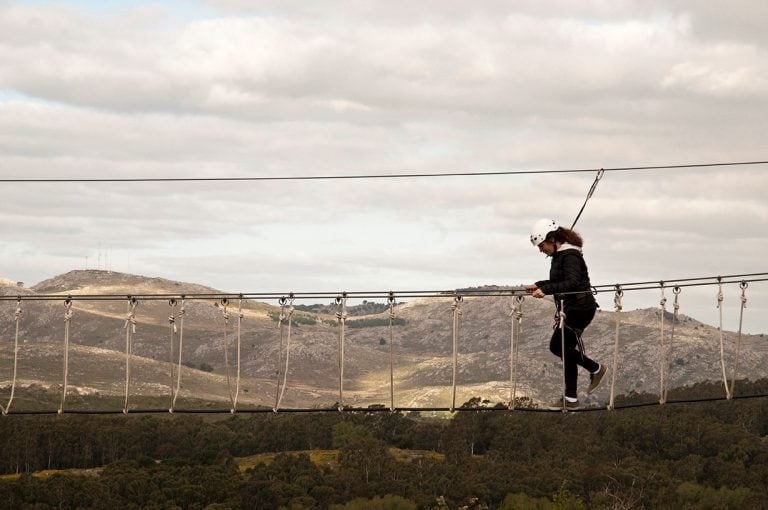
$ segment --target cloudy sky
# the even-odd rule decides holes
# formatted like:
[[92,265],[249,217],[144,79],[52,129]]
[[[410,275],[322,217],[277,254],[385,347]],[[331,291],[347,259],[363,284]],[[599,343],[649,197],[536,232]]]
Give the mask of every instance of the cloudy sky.
[[[190,182],[13,183],[10,179],[208,178],[519,172],[766,161],[768,124],[768,3],[740,0],[726,3],[690,1],[334,1],[0,1],[0,225],[0,276],[32,284],[74,269],[107,269],[198,283],[231,292],[306,292],[436,290],[491,284],[523,284],[546,277],[549,262],[528,243],[530,224],[544,216],[570,225],[595,177],[595,172],[392,179]],[[768,165],[733,166],[606,172],[578,224],[594,285],[766,272]],[[750,285],[746,328],[768,333],[768,282]],[[682,311],[711,323],[716,319],[716,288],[691,289]],[[658,305],[657,292],[625,297],[625,308]],[[726,288],[727,327],[734,329],[738,286]],[[599,298],[604,309],[613,310],[612,295]]]

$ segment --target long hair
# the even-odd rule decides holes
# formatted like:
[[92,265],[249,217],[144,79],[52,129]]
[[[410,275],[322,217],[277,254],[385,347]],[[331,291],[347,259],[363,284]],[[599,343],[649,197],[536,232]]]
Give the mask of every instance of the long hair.
[[579,247],[583,247],[583,240],[580,234],[573,230],[561,226],[555,231],[548,234],[547,240],[551,242],[557,242],[570,244]]

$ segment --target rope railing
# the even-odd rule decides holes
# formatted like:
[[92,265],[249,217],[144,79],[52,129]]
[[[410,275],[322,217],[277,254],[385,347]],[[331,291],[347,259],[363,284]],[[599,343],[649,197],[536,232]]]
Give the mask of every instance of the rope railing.
[[[609,289],[614,293],[615,314],[615,331],[610,396],[605,406],[591,406],[578,411],[609,410],[650,405],[646,403],[615,404],[616,377],[620,371],[619,362],[620,330],[623,305],[621,301],[626,292],[654,288],[660,291],[659,404],[752,398],[760,395],[735,395],[733,391],[738,374],[745,311],[747,300],[746,292],[750,282],[768,281],[768,273],[753,273],[748,275],[736,275],[659,281],[652,287],[646,282],[615,284]],[[347,309],[347,299],[361,294],[346,292],[336,295],[338,330],[339,393],[338,402],[331,410],[322,407],[302,408],[282,408],[281,403],[286,387],[294,299],[316,293],[290,293],[290,302],[281,297],[280,330],[280,348],[275,381],[275,405],[243,409],[237,409],[241,378],[241,326],[243,318],[243,300],[261,294],[238,294],[237,355],[237,370],[234,392],[228,350],[229,294],[221,294],[215,304],[221,309],[223,321],[223,345],[227,387],[231,406],[228,412],[275,412],[372,411],[382,407],[390,412],[409,411],[447,411],[484,410],[486,408],[457,406],[458,377],[460,366],[460,328],[464,299],[494,296],[511,296],[511,325],[509,350],[509,404],[496,407],[508,410],[550,411],[517,405],[517,372],[524,297],[516,287],[504,290],[486,289],[434,293],[429,295],[453,300],[452,312],[452,339],[450,405],[443,407],[405,407],[395,405],[394,372],[394,345],[395,291],[385,292],[389,305],[389,406],[361,408],[344,405],[344,380]],[[724,397],[674,400],[667,398],[671,367],[670,362],[680,306],[679,297],[682,287],[718,285],[717,306],[719,314],[719,352],[725,393]],[[176,403],[181,384],[184,306],[187,299],[211,299],[211,294],[174,296],[168,302],[171,307],[170,324],[170,381],[171,405],[163,412],[219,412],[212,409],[178,409]],[[134,357],[133,342],[137,322],[136,311],[140,302],[167,298],[167,294],[142,296],[128,296],[128,309],[123,328],[125,332],[125,396],[122,414],[160,412],[128,405],[131,394],[131,365]],[[70,342],[72,333],[73,304],[78,301],[127,298],[123,295],[102,295],[95,298],[79,295],[58,295],[58,299],[64,298],[65,311],[64,316],[63,379],[60,404],[57,413],[107,414],[106,410],[65,409],[68,385]],[[723,286],[738,283],[741,291],[738,333],[729,382],[723,325]],[[17,302],[13,381],[10,400],[1,409],[4,414],[41,414],[45,411],[9,410],[16,388],[19,347],[19,329],[22,301],[47,300],[48,296],[25,295],[12,297]],[[666,298],[664,291],[671,284],[674,291],[674,310],[669,335],[666,328]],[[287,322],[288,345],[283,352],[283,328]],[[608,292],[607,286],[597,286],[592,288],[593,293]],[[397,292],[398,297],[413,295],[406,292]],[[181,303],[181,310],[176,314],[177,298]],[[284,369],[281,356],[284,351],[286,356]],[[9,296],[0,296],[0,300],[7,301]],[[178,333],[178,351],[174,346]],[[286,314],[286,304],[290,309]]]
[[[768,272],[756,273],[710,276],[690,278],[669,278],[662,280],[617,283],[594,285],[590,292],[594,294],[613,293],[617,284],[626,292],[633,291],[659,289],[661,281],[670,286],[684,287],[711,286],[719,282],[725,285],[768,281]],[[414,298],[451,297],[456,295],[497,297],[527,295],[523,285],[486,289],[414,290],[402,290],[394,291],[401,300]],[[276,300],[287,294],[283,292],[253,292],[231,293],[193,293],[175,294],[167,293],[145,294],[132,294],[127,297],[144,301],[176,299],[185,298],[191,300],[219,300],[223,299]],[[58,294],[42,294],[4,295],[0,296],[0,301],[39,301],[68,299],[75,300],[102,301],[125,301],[127,295],[115,294],[86,294],[60,293]],[[393,290],[383,291],[344,291],[343,295],[349,299],[387,299]],[[333,300],[340,296],[338,290],[328,292],[291,292],[297,300],[322,299]],[[585,291],[560,293],[560,295],[578,294]]]

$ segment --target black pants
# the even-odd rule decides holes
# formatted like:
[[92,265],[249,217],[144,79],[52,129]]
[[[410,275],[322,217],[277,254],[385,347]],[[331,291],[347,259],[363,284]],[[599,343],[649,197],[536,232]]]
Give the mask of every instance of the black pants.
[[[582,332],[591,322],[595,314],[595,310],[578,310],[566,311],[565,326],[565,354],[564,361],[565,383],[565,396],[577,398],[578,365],[592,373],[598,370],[599,364],[587,356],[580,348],[580,340]],[[562,324],[554,330],[550,343],[550,351],[557,356],[562,358],[561,353],[563,343],[562,338]]]

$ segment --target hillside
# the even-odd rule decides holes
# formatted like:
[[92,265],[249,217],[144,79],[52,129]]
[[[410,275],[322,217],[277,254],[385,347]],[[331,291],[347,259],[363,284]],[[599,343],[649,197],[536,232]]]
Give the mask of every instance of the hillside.
[[[68,272],[23,290],[10,280],[0,282],[0,295],[23,296],[17,393],[33,386],[60,393],[63,380],[64,300],[67,295],[91,297],[73,300],[70,339],[68,394],[118,396],[125,392],[126,324],[131,305],[127,296],[143,295],[135,309],[136,330],[132,337],[131,396],[169,396],[176,367],[179,337],[183,331],[180,407],[186,399],[211,400],[227,407],[236,383],[238,301],[229,300],[225,342],[224,309],[216,299],[187,299],[184,303],[183,330],[179,331],[181,299],[172,307],[166,296],[221,294],[218,290],[198,285],[132,275],[93,270]],[[289,352],[287,329],[281,334],[278,326],[279,304],[243,300],[240,335],[241,365],[239,404],[243,407],[275,405],[277,373],[284,369],[286,352],[290,357],[282,407],[332,407],[339,399],[339,329],[332,313],[314,313],[312,308],[329,312],[328,307],[307,307],[294,313]],[[396,306],[397,324],[392,331],[395,405],[401,407],[442,407],[451,406],[452,358],[452,297],[416,299]],[[456,406],[473,397],[507,403],[510,397],[510,297],[471,297],[463,301],[459,339]],[[348,317],[344,348],[344,403],[361,407],[376,404],[390,405],[388,312]],[[522,332],[518,335],[517,396],[546,402],[560,391],[561,363],[547,351],[554,305],[548,301],[525,299]],[[659,310],[646,309],[623,312],[615,393],[659,393]],[[677,323],[670,358],[669,388],[721,380],[718,330],[681,314]],[[600,311],[584,337],[590,356],[612,365],[615,325],[613,311]],[[0,301],[0,384],[8,389],[12,376],[16,300]],[[753,380],[767,376],[766,358],[768,343],[761,335],[743,335],[738,375]],[[604,405],[609,395],[610,381],[591,397],[582,396],[585,404]],[[736,333],[725,332],[727,366],[733,368]],[[127,297],[119,300],[97,299],[107,295]],[[169,317],[174,314],[177,331],[173,333]],[[33,295],[46,296],[46,300],[26,300]],[[587,383],[587,374],[580,374],[582,389]]]

